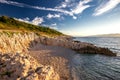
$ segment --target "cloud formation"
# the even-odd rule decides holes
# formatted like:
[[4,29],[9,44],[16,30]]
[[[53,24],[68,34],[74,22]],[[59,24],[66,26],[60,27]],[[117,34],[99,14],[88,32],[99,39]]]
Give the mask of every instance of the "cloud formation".
[[32,21],[31,23],[35,25],[38,25],[43,23],[44,21],[42,17],[35,17]]
[[15,19],[23,22],[30,23],[29,19],[30,20],[27,16],[26,18],[23,19],[19,18],[20,19],[15,18]]
[[82,0],[84,1],[80,1],[78,4],[72,11],[73,14],[80,14],[81,13],[86,9],[90,7],[91,6],[86,3],[88,3],[92,1],[93,0]]
[[91,6],[87,4],[92,1],[90,0],[83,0],[81,1],[77,4],[75,4],[75,8],[73,9],[67,10],[62,8],[65,8],[69,6],[70,5],[71,5],[70,1],[69,0],[65,0],[65,2],[64,2],[58,7],[53,8],[49,8],[37,6],[33,6],[22,3],[11,1],[4,0],[0,0],[0,3],[12,5],[20,7],[24,7],[36,9],[41,10],[52,11],[62,13],[65,15],[68,15],[73,17],[73,19],[77,19],[78,18],[74,15],[79,14],[80,14],[86,9]]
[[54,8],[58,8],[59,9],[68,7],[68,5],[70,2],[70,0],[66,0],[59,5]]
[[50,14],[50,12],[47,16],[48,19],[55,18],[60,18],[62,16],[59,14]]
[[[58,5],[53,8],[49,8],[37,6],[34,6],[26,4],[13,1],[4,0],[0,0],[0,3],[11,5],[20,7],[33,8],[31,9],[43,10],[56,12],[61,13],[64,15],[72,16],[74,18],[72,19],[77,19],[77,15],[80,14],[85,10],[90,7],[91,7],[91,5],[87,4],[93,1],[91,0],[80,0],[80,1],[76,3],[75,0],[65,0]],[[98,16],[103,14],[113,9],[119,4],[120,4],[120,0],[104,0],[106,1],[102,1],[104,2],[99,4],[101,5],[96,8],[94,13],[93,14],[94,16]],[[58,18],[62,16],[58,14],[48,14],[47,17],[52,19],[53,18]]]
[[80,0],[79,3],[76,3],[72,0],[65,0],[65,1],[60,4],[60,5],[55,7],[55,8],[60,9],[66,8],[70,8],[70,10],[66,12],[69,14],[69,15],[73,17],[73,19],[77,19],[78,18],[74,15],[80,14],[86,9],[92,6],[89,5],[87,4],[93,0],[81,0],[83,1]]
[[98,16],[103,14],[113,9],[119,4],[120,4],[120,0],[108,0],[108,2],[104,4],[102,4],[97,8],[96,9],[94,14],[92,15],[97,16]]
[[0,3],[12,5],[20,7],[24,7],[27,6],[25,7],[29,6],[23,3],[20,3],[12,1],[2,0],[0,0]]
[[20,19],[14,18],[17,20],[28,23],[36,25],[39,25],[43,23],[44,21],[45,20],[41,17],[35,17],[31,22],[30,19],[27,17],[23,19],[18,18]]

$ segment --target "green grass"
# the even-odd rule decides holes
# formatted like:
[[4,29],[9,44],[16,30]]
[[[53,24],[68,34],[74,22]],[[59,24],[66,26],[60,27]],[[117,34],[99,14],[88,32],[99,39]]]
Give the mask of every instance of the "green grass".
[[16,30],[29,31],[35,32],[39,34],[40,33],[46,34],[49,35],[64,35],[62,33],[57,31],[53,29],[51,29],[48,27],[42,26],[38,26],[23,22],[16,20],[13,18],[12,18],[5,16],[1,16],[0,19],[0,29],[5,30]]

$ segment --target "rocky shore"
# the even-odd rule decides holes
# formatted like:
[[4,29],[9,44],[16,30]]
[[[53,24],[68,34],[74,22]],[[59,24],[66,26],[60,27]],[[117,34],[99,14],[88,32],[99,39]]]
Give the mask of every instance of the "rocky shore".
[[15,54],[11,53],[13,54],[9,53],[4,53],[6,54],[0,54],[0,80],[60,80],[59,75],[55,72],[54,71],[53,67],[49,66],[44,66],[40,64],[32,57],[27,54],[17,53]]
[[102,54],[110,56],[115,56],[117,55],[108,49],[106,48],[97,47],[92,44],[78,41],[75,41],[66,36],[58,37],[52,37],[38,36],[37,34],[30,32],[32,33],[24,33],[20,32],[22,33],[10,33],[12,34],[4,33],[0,33],[1,37],[0,35],[0,52],[4,53],[8,52],[7,53],[13,52],[11,53],[18,52],[18,53],[28,51],[29,48],[34,46],[34,45],[42,43],[41,44],[56,46],[59,46],[71,49],[77,51],[81,53],[85,53],[98,54]]
[[[53,38],[43,37],[39,37],[38,41],[39,39],[40,41],[40,43],[47,45],[59,46],[68,48],[78,52],[78,53],[82,53],[86,54],[84,53],[91,54],[99,54],[111,56],[116,56],[116,53],[115,53],[111,51],[107,48],[103,48],[95,46],[92,44],[84,42],[76,41],[75,41],[68,37],[59,37]],[[36,39],[35,41],[37,41]]]
[[[69,55],[65,53],[71,53],[64,50],[68,49],[69,49],[77,51],[80,53],[101,54],[113,56],[116,56],[116,54],[109,50],[109,49],[97,47],[92,44],[76,41],[74,41],[68,37],[64,36],[60,37],[52,37],[40,36],[32,32],[23,32],[25,33],[19,32],[0,32],[0,72],[0,80],[40,80],[70,80],[69,78],[70,76],[68,66],[66,66],[68,62],[70,57],[66,57]],[[55,54],[43,54],[47,52],[42,52],[42,48],[40,46],[36,48],[38,48],[41,49],[38,53],[34,51],[30,54],[29,54],[31,49],[35,50],[37,49],[33,49],[36,45],[40,45],[41,44],[42,44],[50,46],[54,46],[54,49],[50,49],[50,52],[48,50],[48,53],[53,53]],[[63,47],[67,49],[62,49],[61,49],[58,47]],[[62,50],[63,50],[63,54],[62,55]],[[44,59],[41,58],[44,57]],[[58,50],[60,49],[61,51]],[[58,48],[56,48],[57,46]],[[56,53],[55,51],[56,49]],[[56,66],[57,64],[58,66]],[[64,70],[65,68],[65,72]],[[59,62],[59,65],[58,64]]]

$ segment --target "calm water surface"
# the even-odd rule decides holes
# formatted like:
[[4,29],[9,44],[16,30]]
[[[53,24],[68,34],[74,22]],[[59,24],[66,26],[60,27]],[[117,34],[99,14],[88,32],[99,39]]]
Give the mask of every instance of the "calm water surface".
[[86,37],[82,38],[77,38],[75,39],[83,42],[87,42],[95,44],[96,46],[105,47],[109,48],[109,49],[118,53],[118,56],[116,57],[112,57],[96,54],[98,55],[82,54],[78,54],[73,57],[72,62],[73,65],[72,70],[72,74],[74,78],[74,80],[120,80],[120,56],[119,58],[120,50],[120,38],[101,38],[89,37]]

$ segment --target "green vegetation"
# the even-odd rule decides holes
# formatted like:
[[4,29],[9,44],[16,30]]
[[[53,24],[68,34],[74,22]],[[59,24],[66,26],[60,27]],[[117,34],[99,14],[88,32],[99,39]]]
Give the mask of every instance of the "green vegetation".
[[63,35],[63,34],[53,29],[48,28],[50,27],[38,26],[34,25],[23,22],[16,20],[13,18],[12,18],[5,16],[1,16],[0,19],[0,29],[5,30],[14,30],[27,31],[31,31],[41,35],[41,32],[43,34],[56,36],[59,35]]

